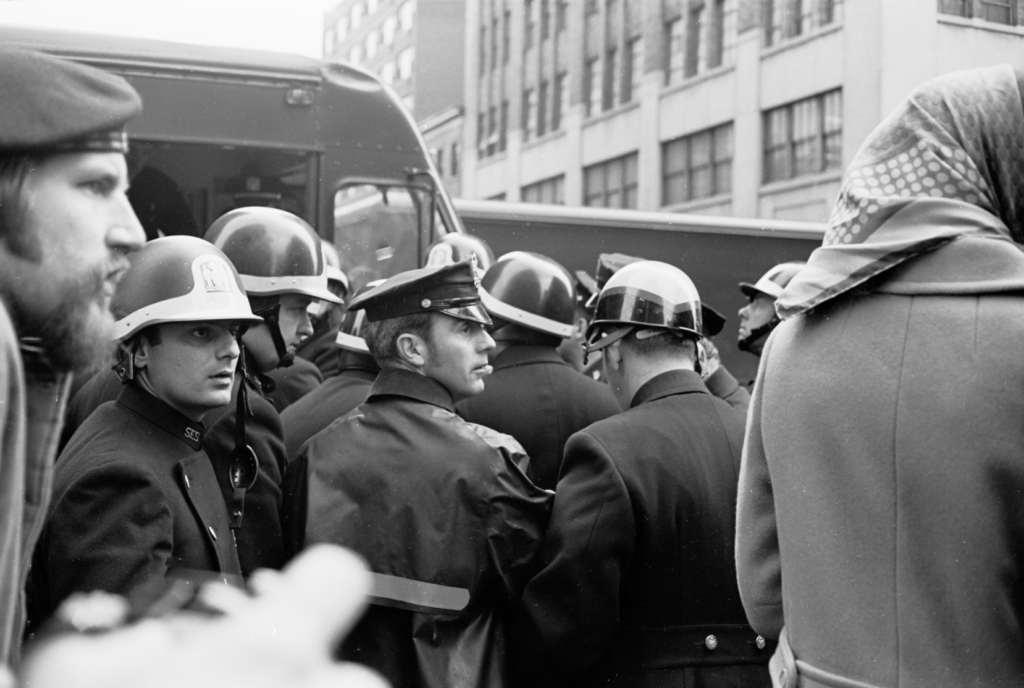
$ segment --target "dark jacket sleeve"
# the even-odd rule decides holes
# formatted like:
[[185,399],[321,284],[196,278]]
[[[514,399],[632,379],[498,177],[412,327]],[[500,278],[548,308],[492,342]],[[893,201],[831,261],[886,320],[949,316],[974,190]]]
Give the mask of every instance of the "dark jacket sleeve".
[[771,338],[763,352],[750,408],[739,477],[737,515],[736,558],[739,589],[745,612],[751,625],[758,633],[777,640],[784,622],[782,599],[781,566],[774,498],[762,433],[761,417],[763,410],[764,373],[770,352]]
[[593,663],[607,647],[618,628],[620,591],[634,550],[635,530],[630,498],[625,484],[605,449],[597,439],[583,431],[573,435],[567,443],[549,527],[544,539],[540,571],[527,585],[513,629],[513,646],[519,654],[517,661],[532,664],[555,676],[574,674]]
[[284,552],[286,561],[297,555],[305,547],[305,531],[308,503],[308,460],[305,454],[300,454],[289,466],[285,474],[283,488],[282,526],[284,539]]
[[46,549],[42,554],[48,578],[50,602],[53,608],[74,592],[102,590],[127,596],[142,586],[162,585],[173,547],[173,518],[166,498],[155,476],[138,466],[123,462],[111,462],[87,471],[54,501],[47,526]]
[[274,369],[267,374],[276,384],[276,389],[266,396],[280,413],[290,405],[317,387],[323,380],[323,376],[315,364],[301,357],[296,357],[291,366]]

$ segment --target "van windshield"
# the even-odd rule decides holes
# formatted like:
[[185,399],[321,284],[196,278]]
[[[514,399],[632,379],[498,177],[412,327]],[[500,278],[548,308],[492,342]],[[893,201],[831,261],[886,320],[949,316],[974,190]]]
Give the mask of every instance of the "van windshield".
[[434,233],[441,230],[431,192],[421,187],[374,184],[355,184],[344,187],[335,194],[334,225],[334,242],[342,259],[342,270],[346,272],[353,292],[370,281],[384,279],[419,266],[419,255],[426,251],[426,246],[419,246],[421,236],[430,242]]

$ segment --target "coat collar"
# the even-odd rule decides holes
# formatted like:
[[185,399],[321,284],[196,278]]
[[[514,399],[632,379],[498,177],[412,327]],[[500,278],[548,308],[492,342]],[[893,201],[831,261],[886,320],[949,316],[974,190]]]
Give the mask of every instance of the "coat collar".
[[700,393],[709,394],[708,390],[704,383],[696,372],[687,370],[672,370],[658,375],[644,383],[634,396],[630,405],[631,409],[644,403],[672,395],[694,393]]
[[715,372],[710,375],[704,382],[705,386],[712,395],[723,399],[734,393],[738,389],[739,384],[735,377],[723,366],[719,365]]
[[493,365],[495,369],[511,368],[516,366],[537,363],[555,363],[565,365],[564,361],[555,349],[548,346],[529,344],[512,343],[494,358]]
[[164,430],[190,447],[194,451],[201,449],[206,430],[201,422],[193,421],[163,401],[150,394],[135,383],[129,383],[124,386],[117,402]]
[[443,408],[453,413],[455,412],[455,406],[450,393],[443,385],[431,378],[424,375],[403,369],[385,368],[378,375],[371,388],[368,399],[385,395],[402,396]]

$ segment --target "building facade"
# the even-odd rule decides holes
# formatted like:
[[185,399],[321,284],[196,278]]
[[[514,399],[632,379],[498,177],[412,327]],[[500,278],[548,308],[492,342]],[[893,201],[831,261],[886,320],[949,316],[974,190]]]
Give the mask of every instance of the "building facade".
[[396,90],[418,121],[460,104],[463,97],[465,0],[341,0],[324,17],[324,56],[350,62],[375,74]]
[[815,221],[826,221],[844,169],[872,128],[920,82],[951,70],[1007,62],[1024,68],[1024,0],[468,0],[466,11],[466,62],[461,195],[468,197]]

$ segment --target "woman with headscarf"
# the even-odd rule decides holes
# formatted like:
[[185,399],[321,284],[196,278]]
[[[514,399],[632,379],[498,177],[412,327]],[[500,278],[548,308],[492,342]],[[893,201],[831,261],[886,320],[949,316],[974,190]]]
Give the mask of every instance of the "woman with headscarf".
[[1005,65],[951,74],[925,83],[870,135],[848,169],[823,244],[785,290],[776,306],[783,321],[765,348],[750,409],[739,488],[737,558],[741,596],[753,628],[781,641],[772,666],[779,686],[1024,686],[1024,252],[1024,76]]

